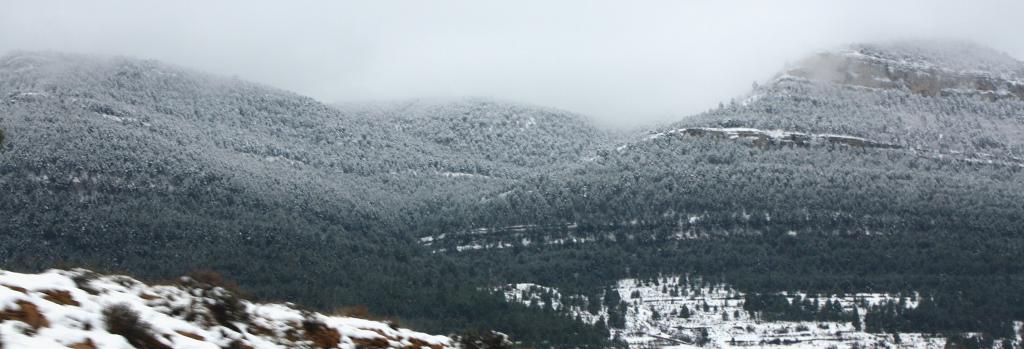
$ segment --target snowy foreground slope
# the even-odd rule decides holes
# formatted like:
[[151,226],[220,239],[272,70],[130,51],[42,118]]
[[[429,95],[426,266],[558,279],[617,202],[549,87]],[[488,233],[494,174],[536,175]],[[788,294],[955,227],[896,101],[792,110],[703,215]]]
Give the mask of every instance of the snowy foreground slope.
[[0,348],[178,348],[378,348],[441,349],[454,347],[454,341],[447,336],[435,336],[394,327],[385,323],[354,318],[328,316],[298,309],[289,304],[259,304],[239,299],[223,288],[184,278],[174,285],[151,286],[125,276],[104,276],[86,270],[79,269],[71,271],[53,270],[38,274],[23,274],[0,270]]

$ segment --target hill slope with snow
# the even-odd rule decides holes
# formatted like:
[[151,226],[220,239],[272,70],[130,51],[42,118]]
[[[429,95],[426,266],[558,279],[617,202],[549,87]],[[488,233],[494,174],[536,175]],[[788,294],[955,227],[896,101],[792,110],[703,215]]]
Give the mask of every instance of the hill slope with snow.
[[[480,226],[421,236],[421,245],[485,271],[497,270],[511,284],[531,283],[555,287],[565,295],[593,298],[595,289],[624,280],[684,273],[725,280],[743,293],[752,295],[922,292],[934,295],[935,304],[910,312],[872,309],[870,337],[883,332],[920,333],[985,333],[992,338],[1012,338],[1023,318],[1024,262],[1018,257],[1024,238],[1024,101],[1014,94],[1020,62],[990,50],[963,49],[955,43],[912,44],[857,45],[796,66],[736,102],[633,139],[567,171],[547,174],[487,199],[494,207]],[[671,321],[651,321],[658,326],[675,327]],[[776,305],[790,308],[792,300],[779,301]]]
[[[515,308],[498,309],[502,299],[484,294],[462,266],[453,269],[415,244],[410,231],[446,229],[467,224],[466,211],[477,206],[483,193],[498,192],[542,167],[578,158],[553,142],[560,125],[586,126],[577,117],[521,105],[472,101],[427,110],[451,111],[409,129],[333,108],[308,97],[233,78],[221,77],[150,60],[43,52],[15,52],[0,58],[0,193],[0,236],[0,262],[4,267],[36,271],[62,263],[106,270],[123,270],[143,279],[163,279],[204,268],[230,275],[258,298],[291,300],[323,309],[354,303],[438,330],[457,332],[477,328],[519,329],[517,340],[549,341],[536,333],[566,332],[564,342],[585,331],[559,331],[575,325],[572,321]],[[500,150],[508,143],[537,142],[520,146],[521,153]],[[450,134],[439,138],[425,130],[448,130]],[[493,313],[460,311],[468,306],[487,310]],[[453,141],[479,134],[472,144]],[[518,335],[534,330],[533,338]],[[568,144],[586,137],[566,138]],[[537,318],[549,320],[540,328]]]
[[1019,159],[1024,158],[1024,63],[997,51],[971,44],[939,41],[852,45],[846,49],[826,52],[809,57],[782,72],[767,84],[757,87],[747,96],[715,110],[682,120],[673,127],[743,127],[814,133],[829,133],[856,136],[911,148],[926,149],[947,154],[969,154]]
[[261,304],[243,300],[223,288],[184,277],[173,285],[148,285],[126,276],[101,275],[85,270],[52,270],[38,274],[23,274],[0,270],[0,348],[85,348],[100,349],[129,348],[269,348],[374,348],[441,349],[454,348],[455,342],[449,337],[424,334],[376,321],[325,315],[300,309],[290,304]]

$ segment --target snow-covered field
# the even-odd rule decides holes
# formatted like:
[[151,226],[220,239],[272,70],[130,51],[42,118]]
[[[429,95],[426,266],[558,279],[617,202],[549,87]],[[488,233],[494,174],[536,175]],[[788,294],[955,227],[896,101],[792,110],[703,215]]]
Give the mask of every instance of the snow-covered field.
[[[853,321],[765,321],[744,309],[744,294],[725,285],[710,285],[686,276],[668,276],[652,280],[623,279],[611,288],[625,304],[624,325],[621,329],[611,325],[613,316],[602,298],[600,307],[587,309],[588,298],[578,295],[563,295],[556,289],[529,283],[507,285],[497,288],[510,301],[536,306],[553,308],[589,323],[608,321],[611,336],[625,342],[632,348],[689,348],[693,347],[716,348],[747,347],[822,348],[862,348],[871,347],[894,348],[943,348],[947,342],[944,336],[918,333],[880,334],[857,329]],[[854,308],[858,308],[859,322],[863,324],[865,308],[882,302],[902,300],[906,307],[917,306],[916,295],[899,295],[872,293],[837,295],[794,294],[781,294],[791,301],[797,297],[820,304],[835,303],[845,312],[852,313]],[[1012,344],[1019,346],[1022,340],[1019,336]],[[1014,328],[1021,328],[1019,321]]]

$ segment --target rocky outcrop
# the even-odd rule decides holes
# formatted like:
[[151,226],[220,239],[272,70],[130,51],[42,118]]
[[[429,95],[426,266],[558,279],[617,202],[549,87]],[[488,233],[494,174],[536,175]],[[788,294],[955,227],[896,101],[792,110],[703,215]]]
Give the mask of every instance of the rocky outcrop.
[[[892,89],[906,89],[914,93],[926,96],[974,95],[990,100],[1009,98],[1024,99],[1024,63],[1014,68],[1014,61],[1010,58],[1006,64],[1009,68],[998,70],[984,70],[946,63],[937,58],[894,54],[873,46],[861,45],[844,51],[820,53],[803,60],[791,68],[786,70],[784,74],[810,79],[862,87]],[[953,50],[959,46],[951,45]]]
[[711,137],[749,141],[753,145],[762,147],[777,146],[802,146],[825,145],[838,145],[859,148],[903,149],[901,145],[875,141],[859,137],[845,135],[823,134],[816,134],[776,130],[765,130],[750,128],[722,128],[698,127],[696,128],[681,128],[649,135],[647,139],[654,139],[669,135],[680,135],[704,137]]
[[457,342],[446,336],[434,336],[396,327],[387,323],[347,317],[329,316],[300,309],[291,304],[260,304],[241,299],[224,288],[185,277],[171,285],[151,286],[125,276],[106,276],[79,269],[75,270],[52,270],[39,274],[22,274],[0,270],[0,348],[168,348],[343,348],[347,349],[364,348],[446,349],[455,347]]

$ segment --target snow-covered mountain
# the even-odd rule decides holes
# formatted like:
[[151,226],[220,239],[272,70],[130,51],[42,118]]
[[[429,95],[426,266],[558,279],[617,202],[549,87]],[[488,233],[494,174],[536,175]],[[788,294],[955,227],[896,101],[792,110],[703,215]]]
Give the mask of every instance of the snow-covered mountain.
[[769,82],[754,89],[750,94],[712,111],[681,120],[672,127],[743,127],[801,132],[851,135],[912,148],[927,149],[948,154],[969,154],[1007,158],[1024,158],[1024,63],[997,51],[968,43],[941,41],[913,41],[882,44],[860,44],[811,56],[784,70]]
[[326,315],[301,309],[289,303],[255,303],[242,299],[224,288],[186,277],[167,285],[148,285],[126,276],[97,274],[83,269],[70,270],[51,270],[37,274],[24,274],[0,270],[0,347],[15,349],[73,348],[77,349],[182,348],[250,348],[340,348],[344,349],[365,348],[448,349],[457,346],[452,338],[415,332],[382,322],[347,317]]
[[807,58],[786,70],[785,74],[815,80],[819,80],[854,86],[887,89],[903,89],[924,96],[948,96],[964,94],[977,96],[987,100],[1010,98],[1024,99],[1024,63],[1004,53],[971,42],[936,41],[903,41],[875,44],[856,44],[841,50],[821,53]]

